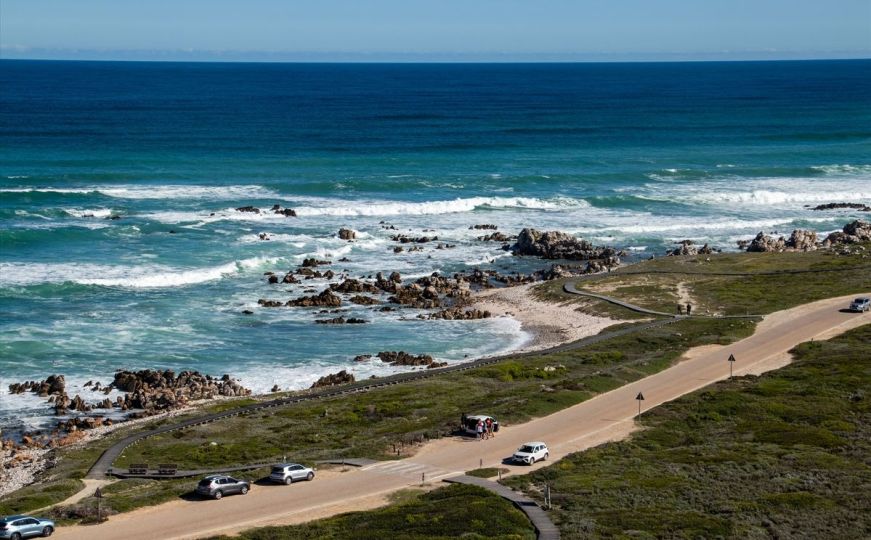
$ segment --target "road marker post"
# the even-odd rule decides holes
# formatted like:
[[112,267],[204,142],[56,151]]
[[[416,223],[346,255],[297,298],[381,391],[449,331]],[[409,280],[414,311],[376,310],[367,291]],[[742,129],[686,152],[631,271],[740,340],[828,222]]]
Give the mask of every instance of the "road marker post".
[[643,392],[639,392],[636,397],[635,399],[637,400],[638,404],[638,412],[637,417],[640,417],[641,413],[641,405],[643,400],[645,399],[642,393]]
[[730,354],[728,358],[729,365],[730,369],[730,374],[729,376],[730,380],[733,379],[733,365],[736,360],[736,359],[733,354]]

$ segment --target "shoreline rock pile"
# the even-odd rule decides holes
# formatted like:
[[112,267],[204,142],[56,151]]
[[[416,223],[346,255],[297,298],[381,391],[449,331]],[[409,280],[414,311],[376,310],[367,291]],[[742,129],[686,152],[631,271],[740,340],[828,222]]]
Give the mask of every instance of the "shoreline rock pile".
[[13,383],[8,386],[9,394],[21,394],[27,392],[31,392],[36,394],[40,397],[47,397],[55,395],[65,395],[65,377],[62,375],[51,375],[43,381],[27,381],[20,383]]
[[871,212],[871,207],[863,203],[850,203],[842,202],[840,203],[834,203],[820,204],[813,208],[814,211],[819,211],[841,209],[853,209],[865,212]]
[[676,243],[678,247],[667,251],[666,256],[684,256],[707,255],[721,252],[721,249],[710,247],[706,242],[703,246],[699,247],[691,240],[686,239]]
[[518,236],[516,243],[509,248],[514,255],[529,256],[536,256],[546,259],[577,260],[599,260],[610,266],[616,266],[620,264],[620,257],[625,253],[610,247],[598,247],[587,241],[559,231],[548,231],[542,232],[529,228],[524,228]]
[[822,248],[829,248],[839,245],[853,244],[871,241],[871,223],[861,220],[856,220],[845,225],[842,230],[831,233],[824,240],[820,242],[815,231],[800,229],[793,230],[788,239],[781,236],[776,238],[760,231],[752,240],[738,240],[738,247],[749,252],[774,252],[797,251],[812,251]]
[[355,378],[353,374],[349,373],[345,370],[341,370],[340,372],[320,377],[316,382],[311,385],[310,389],[313,389],[338,385],[355,382]]
[[436,362],[432,356],[424,354],[418,355],[413,355],[403,351],[382,351],[375,356],[383,362],[393,366],[424,366],[428,369],[432,369],[447,366],[447,362]]
[[177,408],[185,405],[190,401],[212,399],[219,396],[230,397],[239,397],[251,395],[251,390],[244,388],[228,375],[224,375],[219,379],[193,371],[182,371],[177,376],[173,370],[143,370],[139,371],[122,371],[116,372],[111,386],[127,394],[117,397],[116,404],[121,410],[136,409],[144,409],[147,414]]

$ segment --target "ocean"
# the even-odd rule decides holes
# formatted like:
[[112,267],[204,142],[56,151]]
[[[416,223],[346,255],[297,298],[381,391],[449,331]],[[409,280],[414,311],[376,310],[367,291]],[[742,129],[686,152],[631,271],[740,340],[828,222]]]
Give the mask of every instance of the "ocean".
[[[266,284],[264,271],[286,272],[308,257],[334,260],[333,269],[358,277],[397,270],[406,278],[482,268],[528,271],[544,264],[511,256],[497,243],[477,241],[473,224],[491,223],[508,235],[527,227],[563,231],[630,251],[630,260],[662,255],[675,241],[690,239],[730,250],[759,231],[787,233],[797,227],[829,232],[868,214],[851,210],[819,212],[810,207],[827,202],[871,202],[871,61],[591,64],[262,64],[0,61],[0,430],[30,429],[46,424],[49,411],[43,398],[7,395],[7,384],[64,373],[73,396],[88,379],[109,382],[115,369],[166,368],[232,375],[256,391],[307,387],[321,375],[349,368],[359,379],[398,370],[377,362],[353,363],[353,356],[398,349],[452,363],[515,349],[530,339],[515,320],[421,321],[414,310],[380,313],[354,305],[347,314],[371,321],[363,325],[316,325],[317,310],[260,308],[258,298],[289,298],[304,289]],[[394,253],[390,234],[435,235],[455,248]],[[359,231],[354,243],[335,238],[340,226]],[[269,213],[273,203],[296,210],[297,218]],[[248,204],[267,210],[258,214],[235,211]],[[327,280],[310,280],[305,288],[324,289]]]

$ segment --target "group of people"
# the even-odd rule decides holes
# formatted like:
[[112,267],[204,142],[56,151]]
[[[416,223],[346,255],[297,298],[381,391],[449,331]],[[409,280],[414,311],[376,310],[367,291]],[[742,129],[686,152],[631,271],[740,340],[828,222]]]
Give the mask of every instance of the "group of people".
[[492,418],[487,418],[486,421],[478,420],[476,427],[476,439],[481,440],[488,439],[495,436]]
[[[687,303],[686,306],[686,315],[691,317],[692,307],[691,303]],[[679,315],[683,315],[684,311],[683,304],[678,304],[677,307],[677,311]]]

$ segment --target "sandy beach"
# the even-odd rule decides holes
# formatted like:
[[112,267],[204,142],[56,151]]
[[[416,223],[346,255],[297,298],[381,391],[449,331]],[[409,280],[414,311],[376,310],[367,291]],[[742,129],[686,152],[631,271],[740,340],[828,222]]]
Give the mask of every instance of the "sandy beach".
[[531,290],[542,283],[538,282],[514,287],[485,290],[474,294],[475,307],[482,310],[488,310],[495,316],[509,316],[519,321],[523,330],[531,335],[531,339],[515,352],[525,352],[545,349],[581,339],[596,334],[608,327],[625,321],[590,315],[577,310],[571,303],[561,303],[547,302],[536,299]]

